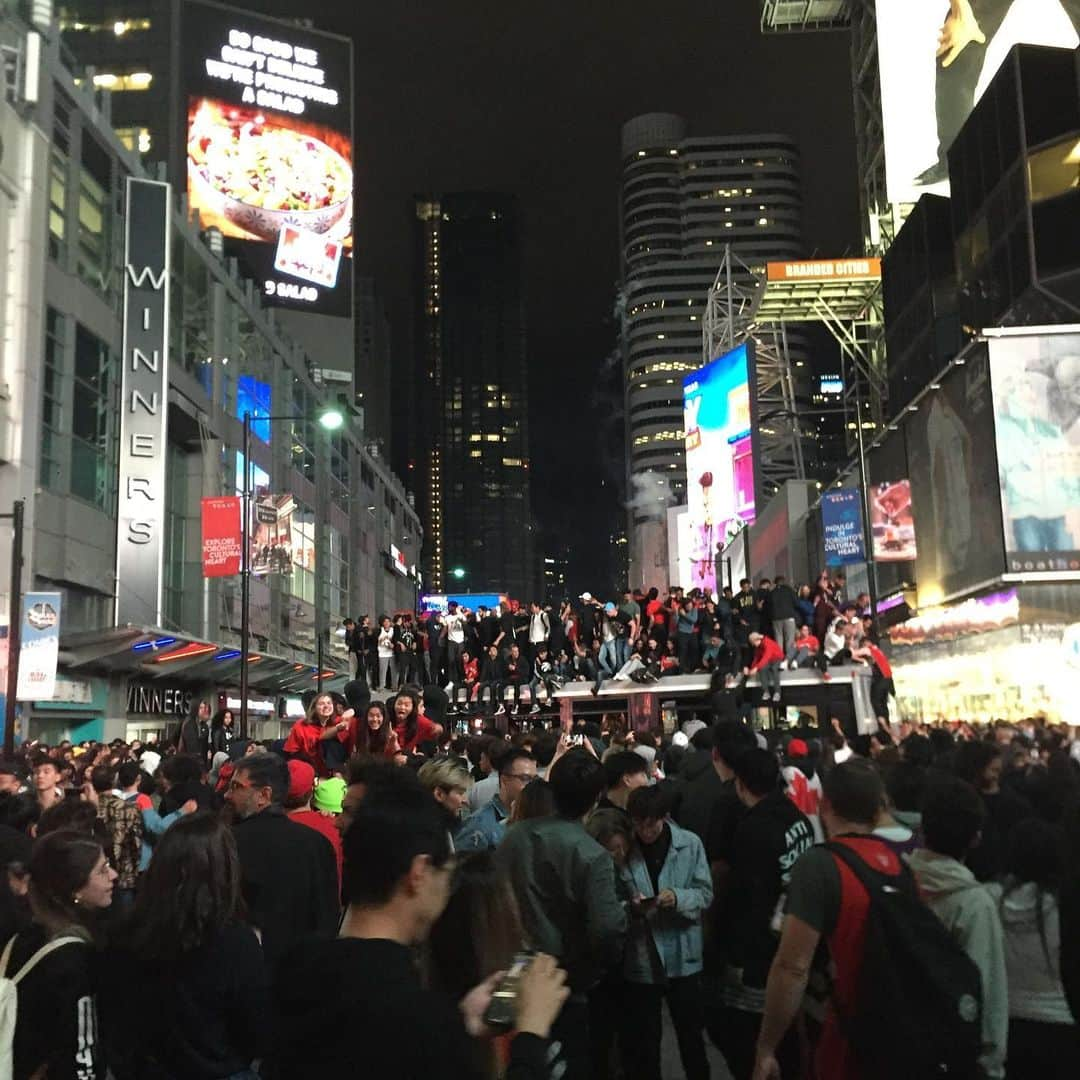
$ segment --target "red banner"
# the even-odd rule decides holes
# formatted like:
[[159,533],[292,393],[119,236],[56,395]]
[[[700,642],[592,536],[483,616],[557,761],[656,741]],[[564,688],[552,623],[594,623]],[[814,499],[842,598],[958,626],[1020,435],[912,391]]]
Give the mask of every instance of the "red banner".
[[239,574],[241,567],[241,497],[212,497],[202,499],[202,556],[204,577],[219,577]]

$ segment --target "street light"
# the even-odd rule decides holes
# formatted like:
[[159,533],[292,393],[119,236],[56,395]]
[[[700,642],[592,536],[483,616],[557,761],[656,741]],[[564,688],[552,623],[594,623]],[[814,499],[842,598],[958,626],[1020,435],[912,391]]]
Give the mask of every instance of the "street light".
[[[275,421],[305,421],[308,417],[300,415],[255,415],[246,410],[243,417],[243,439],[244,479],[242,493],[242,513],[241,612],[240,727],[241,737],[246,738],[248,733],[249,659],[250,647],[250,562],[251,464],[251,432],[253,419],[265,420],[268,424]],[[344,416],[339,409],[332,407],[322,410],[317,419],[321,427],[328,432],[340,429],[344,423]]]
[[466,570],[461,567],[455,567],[451,572],[453,577],[459,581],[465,578],[466,574]]

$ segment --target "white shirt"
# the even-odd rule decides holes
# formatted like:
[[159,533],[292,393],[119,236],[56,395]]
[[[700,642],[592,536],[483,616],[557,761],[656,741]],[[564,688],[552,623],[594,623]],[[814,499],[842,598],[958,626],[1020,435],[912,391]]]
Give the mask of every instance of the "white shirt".
[[393,626],[384,629],[380,629],[378,639],[378,657],[393,657]]
[[447,614],[444,619],[444,624],[447,630],[448,641],[459,644],[464,643],[465,637],[464,629],[465,617],[459,613]]
[[541,611],[530,616],[529,635],[529,642],[535,644],[546,641],[548,636],[548,630],[545,624],[546,614]]

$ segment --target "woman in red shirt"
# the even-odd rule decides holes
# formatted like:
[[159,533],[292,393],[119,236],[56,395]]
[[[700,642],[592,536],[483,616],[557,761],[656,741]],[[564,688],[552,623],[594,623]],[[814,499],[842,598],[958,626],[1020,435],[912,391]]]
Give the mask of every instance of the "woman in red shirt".
[[398,751],[397,735],[388,722],[384,705],[379,702],[372,702],[368,707],[362,720],[357,718],[354,725],[353,751],[358,754],[376,757],[393,757]]
[[442,727],[425,717],[419,709],[419,695],[413,690],[406,688],[400,692],[394,702],[395,730],[400,753],[409,754],[414,753],[420,743],[436,740],[442,735]]
[[335,704],[332,695],[324,693],[316,696],[309,707],[308,715],[294,724],[284,744],[284,753],[306,761],[313,766],[320,777],[328,775],[322,752],[322,742],[332,739],[347,740],[353,714],[351,710],[346,711],[339,720],[335,721]]

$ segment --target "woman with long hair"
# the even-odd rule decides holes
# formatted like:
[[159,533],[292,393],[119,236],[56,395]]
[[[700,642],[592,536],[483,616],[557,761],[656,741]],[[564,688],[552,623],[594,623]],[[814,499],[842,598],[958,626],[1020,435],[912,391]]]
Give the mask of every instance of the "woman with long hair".
[[1061,829],[1033,817],[1017,825],[1010,838],[1002,883],[988,885],[999,906],[1004,933],[1009,1012],[1009,1025],[1006,1076],[1010,1080],[1062,1080],[1080,1075],[1080,1035],[1066,999],[1061,970],[1061,918],[1059,902],[1064,871]]
[[415,752],[419,744],[438,739],[442,732],[442,727],[424,716],[420,708],[420,694],[411,688],[405,688],[397,696],[394,702],[394,727],[400,752],[407,755]]
[[380,702],[370,702],[363,717],[356,725],[354,740],[354,752],[361,755],[369,755],[375,757],[393,757],[397,752],[398,746],[396,733],[388,721],[385,705]]
[[329,693],[320,693],[313,698],[306,715],[294,724],[284,744],[284,754],[309,762],[321,778],[329,775],[322,747],[323,741],[334,740],[347,743],[353,714],[350,709],[337,718],[334,697]]
[[255,1080],[252,1062],[262,1057],[268,1047],[269,983],[262,950],[255,932],[244,921],[240,867],[232,832],[216,815],[198,813],[179,821],[162,836],[147,872],[132,915],[109,956],[102,1005],[110,1068],[118,1080]]
[[0,958],[0,976],[17,981],[17,1017],[14,1040],[14,1077],[19,1080],[42,1077],[78,1077],[82,1080],[100,1080],[105,1076],[98,1033],[94,946],[98,915],[111,905],[116,872],[110,867],[101,844],[84,834],[62,830],[43,837],[35,845],[29,865],[29,900],[33,923],[10,940]]

